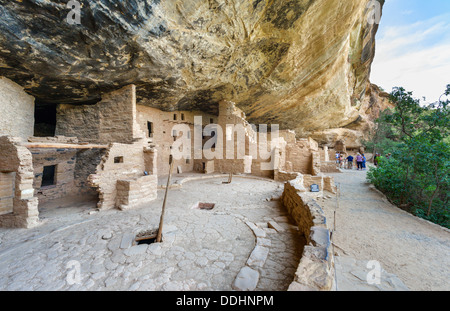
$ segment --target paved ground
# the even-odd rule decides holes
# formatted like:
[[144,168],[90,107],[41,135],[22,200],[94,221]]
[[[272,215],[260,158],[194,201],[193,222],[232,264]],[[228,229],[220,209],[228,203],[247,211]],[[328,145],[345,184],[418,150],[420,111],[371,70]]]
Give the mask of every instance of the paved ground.
[[[273,181],[234,177],[232,184],[222,184],[226,177],[183,182],[187,176],[183,175],[173,179],[175,187],[170,190],[164,226],[164,242],[147,245],[131,245],[136,233],[158,227],[164,189],[158,192],[158,200],[134,210],[95,212],[95,201],[76,198],[51,202],[41,211],[42,225],[33,229],[0,229],[0,290],[231,290],[237,288],[274,291],[286,290],[292,280],[301,256],[304,240],[292,224],[277,199],[282,193],[282,184]],[[365,182],[365,172],[345,171],[333,175],[341,190],[339,206],[335,196],[317,201],[323,206],[330,227],[337,225],[332,239],[335,245],[337,290],[450,290],[450,234],[448,230],[413,216],[392,205],[378,192],[370,189],[370,185]],[[380,262],[382,283],[369,286],[366,278],[375,267],[367,265],[369,261]],[[209,211],[192,208],[197,202],[216,203],[215,209]],[[268,222],[275,220],[282,228],[278,231],[268,228]],[[166,185],[162,178],[159,185]]]
[[[335,197],[321,201],[329,224],[334,225],[334,214],[336,210],[336,230],[333,236],[333,240],[336,245],[335,250],[339,255],[336,260],[338,290],[352,289],[357,290],[403,290],[407,288],[416,291],[450,290],[450,231],[444,228],[414,216],[390,204],[384,196],[377,191],[372,189],[366,181],[366,171],[342,170],[343,173],[330,174],[341,189],[341,193],[338,205]],[[368,286],[366,277],[375,267],[374,265],[367,267],[369,261],[378,261],[382,270],[382,284],[378,285]]]
[[[302,252],[304,241],[286,216],[286,212],[276,199],[282,194],[282,183],[235,177],[231,184],[221,184],[227,177],[186,182],[182,187],[171,189],[169,193],[164,225],[163,243],[132,245],[135,235],[141,231],[158,228],[164,190],[159,190],[157,200],[136,210],[95,212],[95,202],[75,199],[68,205],[67,200],[55,201],[42,210],[43,225],[33,229],[0,229],[0,290],[232,290],[234,286],[254,286],[256,290],[286,290],[293,278]],[[203,210],[192,208],[197,202],[216,203],[214,210]],[[274,220],[284,229],[277,231],[268,227],[267,223]],[[244,278],[235,284],[237,275],[248,270],[256,272],[249,276],[243,273]]]

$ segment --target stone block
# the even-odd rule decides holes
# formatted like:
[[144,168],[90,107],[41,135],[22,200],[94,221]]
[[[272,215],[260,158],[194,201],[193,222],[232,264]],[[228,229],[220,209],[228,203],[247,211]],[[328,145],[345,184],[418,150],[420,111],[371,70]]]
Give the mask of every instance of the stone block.
[[328,247],[330,244],[330,233],[328,229],[321,227],[314,226],[311,229],[310,239],[312,244],[315,246]]
[[145,244],[140,244],[142,245],[136,245],[129,248],[124,251],[124,254],[127,256],[132,256],[146,253],[147,250],[149,245]]
[[252,252],[248,260],[247,259],[247,264],[248,266],[253,267],[262,268],[264,265],[269,253],[269,248],[259,245],[257,245]]
[[283,232],[285,231],[284,228],[274,221],[269,221],[268,223],[268,227],[273,229],[277,231],[278,232]]
[[131,247],[135,239],[135,235],[131,233],[125,233],[122,238],[120,246],[121,249],[127,249]]
[[233,290],[244,291],[251,291],[255,290],[259,281],[259,272],[250,268],[246,266],[241,269],[236,278],[232,286]]

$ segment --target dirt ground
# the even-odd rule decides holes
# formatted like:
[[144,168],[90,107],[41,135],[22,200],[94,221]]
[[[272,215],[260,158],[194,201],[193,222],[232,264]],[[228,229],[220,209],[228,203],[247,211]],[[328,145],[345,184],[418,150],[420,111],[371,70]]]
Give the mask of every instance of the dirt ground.
[[450,290],[450,230],[414,216],[394,206],[379,192],[366,182],[366,171],[343,170],[343,173],[328,174],[333,176],[340,191],[340,195],[321,200],[330,228],[336,227],[332,237],[337,255],[350,257],[360,260],[376,260],[380,262],[384,270],[397,276],[411,291],[427,291]]

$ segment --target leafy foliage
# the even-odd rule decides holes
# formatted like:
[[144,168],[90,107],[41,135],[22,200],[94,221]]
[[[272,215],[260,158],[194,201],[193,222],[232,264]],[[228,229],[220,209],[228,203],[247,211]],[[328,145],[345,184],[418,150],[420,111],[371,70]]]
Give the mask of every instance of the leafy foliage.
[[450,229],[450,175],[450,113],[449,100],[442,100],[442,97],[450,95],[450,84],[444,94],[438,102],[427,106],[421,105],[419,100],[413,98],[411,92],[407,92],[402,88],[394,88],[390,96],[390,100],[395,106],[394,110],[383,112],[378,121],[378,127],[371,141],[367,142],[366,147],[383,154],[392,154],[389,158],[381,157],[378,167],[370,169],[368,173],[368,179],[396,205],[416,215],[446,227]]

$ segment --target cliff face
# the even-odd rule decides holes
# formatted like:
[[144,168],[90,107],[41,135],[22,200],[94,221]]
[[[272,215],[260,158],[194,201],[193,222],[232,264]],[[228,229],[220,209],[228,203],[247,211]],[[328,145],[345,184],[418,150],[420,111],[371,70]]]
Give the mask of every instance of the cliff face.
[[46,103],[72,103],[98,100],[102,94],[129,84],[136,84],[139,103],[164,110],[201,110],[217,114],[218,102],[223,99],[234,101],[247,115],[249,122],[279,124],[282,129],[295,129],[299,136],[327,129],[345,127],[366,116],[363,103],[370,98],[369,72],[374,55],[374,42],[377,26],[368,22],[371,12],[368,8],[369,0],[252,0],[124,0],[120,1],[94,0],[80,0],[81,24],[71,25],[65,20],[70,11],[66,6],[67,1],[50,1],[34,0],[18,1],[0,0],[0,76],[5,76],[23,86],[27,92]]
[[319,144],[333,147],[337,141],[343,141],[348,149],[356,149],[360,147],[363,140],[368,140],[375,130],[375,125],[374,121],[378,118],[383,110],[393,108],[392,104],[389,100],[389,94],[380,90],[376,85],[370,84],[366,90],[366,94],[361,102],[359,110],[359,115],[357,119],[351,123],[341,128],[332,128],[315,131],[309,134],[310,137],[316,140]]

